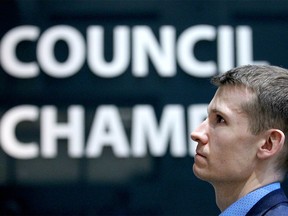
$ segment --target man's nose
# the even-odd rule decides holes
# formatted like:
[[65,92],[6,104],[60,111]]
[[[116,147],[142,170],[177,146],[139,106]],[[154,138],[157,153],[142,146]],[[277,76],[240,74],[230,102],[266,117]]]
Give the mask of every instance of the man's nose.
[[199,143],[199,142],[203,144],[207,144],[208,143],[207,126],[207,119],[201,123],[191,134],[191,139],[194,141]]

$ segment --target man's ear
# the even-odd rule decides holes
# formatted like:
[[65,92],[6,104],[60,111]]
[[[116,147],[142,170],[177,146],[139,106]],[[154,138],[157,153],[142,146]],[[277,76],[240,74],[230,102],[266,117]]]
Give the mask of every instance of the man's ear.
[[266,134],[266,138],[265,142],[261,145],[259,149],[258,148],[257,156],[262,159],[267,159],[275,155],[279,152],[280,152],[284,145],[285,137],[284,133],[280,130],[276,129],[270,129],[264,134]]

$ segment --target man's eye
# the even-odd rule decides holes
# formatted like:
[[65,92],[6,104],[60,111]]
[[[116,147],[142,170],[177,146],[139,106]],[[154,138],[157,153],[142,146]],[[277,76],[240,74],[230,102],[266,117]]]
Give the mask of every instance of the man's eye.
[[225,123],[225,122],[224,118],[220,115],[216,115],[216,122],[219,123]]

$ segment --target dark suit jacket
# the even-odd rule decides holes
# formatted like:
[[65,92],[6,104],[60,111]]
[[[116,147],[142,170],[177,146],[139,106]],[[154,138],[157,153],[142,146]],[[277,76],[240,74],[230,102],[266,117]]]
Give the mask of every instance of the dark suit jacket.
[[247,214],[246,216],[288,216],[288,200],[282,189],[278,189],[274,191],[273,191],[265,196],[256,203],[250,210]]

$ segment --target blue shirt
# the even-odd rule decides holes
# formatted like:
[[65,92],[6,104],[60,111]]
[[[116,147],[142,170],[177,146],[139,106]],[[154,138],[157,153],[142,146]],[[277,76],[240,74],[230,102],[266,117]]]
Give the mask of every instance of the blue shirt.
[[262,198],[269,193],[275,190],[280,188],[280,184],[281,183],[277,182],[259,188],[249,193],[232,204],[219,215],[220,216],[236,216],[234,215],[242,216],[246,215],[251,208]]

